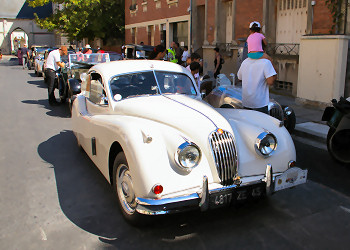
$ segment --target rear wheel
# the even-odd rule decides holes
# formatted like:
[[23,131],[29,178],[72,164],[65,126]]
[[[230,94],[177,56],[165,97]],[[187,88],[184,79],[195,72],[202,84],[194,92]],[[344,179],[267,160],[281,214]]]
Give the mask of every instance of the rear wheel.
[[124,152],[120,152],[116,157],[114,162],[113,169],[113,190],[117,196],[120,209],[125,219],[132,224],[136,224],[137,225],[146,223],[146,216],[139,214],[136,210],[136,195],[134,191],[132,177],[130,173],[128,163],[125,156]]
[[330,128],[327,135],[327,147],[328,151],[332,157],[334,159],[338,162],[345,164],[350,164],[350,152],[349,148],[350,142],[350,129],[341,130],[336,133],[336,129],[334,128]]

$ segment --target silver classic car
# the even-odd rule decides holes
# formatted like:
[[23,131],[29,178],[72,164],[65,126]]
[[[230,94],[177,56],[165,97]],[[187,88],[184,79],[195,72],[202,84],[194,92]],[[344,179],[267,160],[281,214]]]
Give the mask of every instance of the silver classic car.
[[[242,90],[241,86],[232,85],[230,81],[222,82],[217,83],[216,79],[209,79],[204,80],[201,87],[201,91],[206,93],[204,100],[214,107],[217,108],[228,108],[243,109],[242,100]],[[296,117],[294,111],[291,107],[281,105],[273,99],[270,98],[270,101],[268,105],[268,109],[269,115],[283,122],[284,125],[290,133],[293,132],[296,124]]]
[[207,210],[229,205],[233,202],[265,196],[306,182],[308,172],[297,167],[295,147],[288,131],[277,119],[262,113],[250,110],[213,108],[201,99],[201,95],[190,72],[181,66],[170,62],[143,60],[125,60],[94,65],[82,79],[81,92],[73,102],[72,115],[73,131],[77,139],[78,145],[82,147],[111,185],[118,199],[121,211],[126,220],[135,224],[156,215],[185,211],[189,209]]

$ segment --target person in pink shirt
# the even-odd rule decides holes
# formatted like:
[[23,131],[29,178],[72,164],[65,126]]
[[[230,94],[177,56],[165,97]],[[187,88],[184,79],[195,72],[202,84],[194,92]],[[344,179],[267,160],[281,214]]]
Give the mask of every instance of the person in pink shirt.
[[252,59],[258,59],[262,58],[269,59],[271,62],[271,58],[265,53],[264,52],[263,47],[263,43],[265,47],[267,44],[266,40],[264,35],[260,33],[261,27],[260,23],[256,21],[252,21],[254,22],[251,22],[249,27],[250,29],[250,34],[247,39],[248,49],[248,57]]

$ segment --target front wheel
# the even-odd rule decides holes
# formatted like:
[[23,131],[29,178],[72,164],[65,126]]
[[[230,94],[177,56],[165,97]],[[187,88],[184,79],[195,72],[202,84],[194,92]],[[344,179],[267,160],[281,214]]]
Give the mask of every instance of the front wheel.
[[[284,112],[284,125],[289,132],[290,134],[294,131],[296,124],[296,116],[294,110],[289,110],[286,112]],[[286,106],[282,106],[282,109],[285,110]]]
[[146,221],[146,216],[139,214],[136,210],[136,195],[134,191],[133,182],[132,177],[130,173],[128,163],[125,156],[124,152],[120,152],[116,157],[114,162],[113,169],[113,192],[117,195],[119,206],[124,218],[130,223],[137,225],[144,224]]

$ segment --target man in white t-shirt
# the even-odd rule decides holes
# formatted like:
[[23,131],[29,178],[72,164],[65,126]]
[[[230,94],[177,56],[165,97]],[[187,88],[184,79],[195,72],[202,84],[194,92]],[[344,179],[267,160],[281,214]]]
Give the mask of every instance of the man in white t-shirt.
[[67,55],[67,48],[66,46],[62,46],[58,49],[54,50],[50,52],[46,60],[45,69],[45,75],[47,79],[48,87],[48,95],[49,105],[54,106],[59,104],[56,100],[54,93],[54,82],[55,84],[56,71],[60,68],[64,67],[65,63],[61,61],[61,56],[66,55]]
[[242,103],[244,107],[248,109],[252,109],[258,111],[268,114],[269,92],[269,86],[273,84],[277,77],[277,74],[270,60],[266,59],[254,59],[248,58],[243,61],[239,70],[237,74],[238,79],[242,80]]

